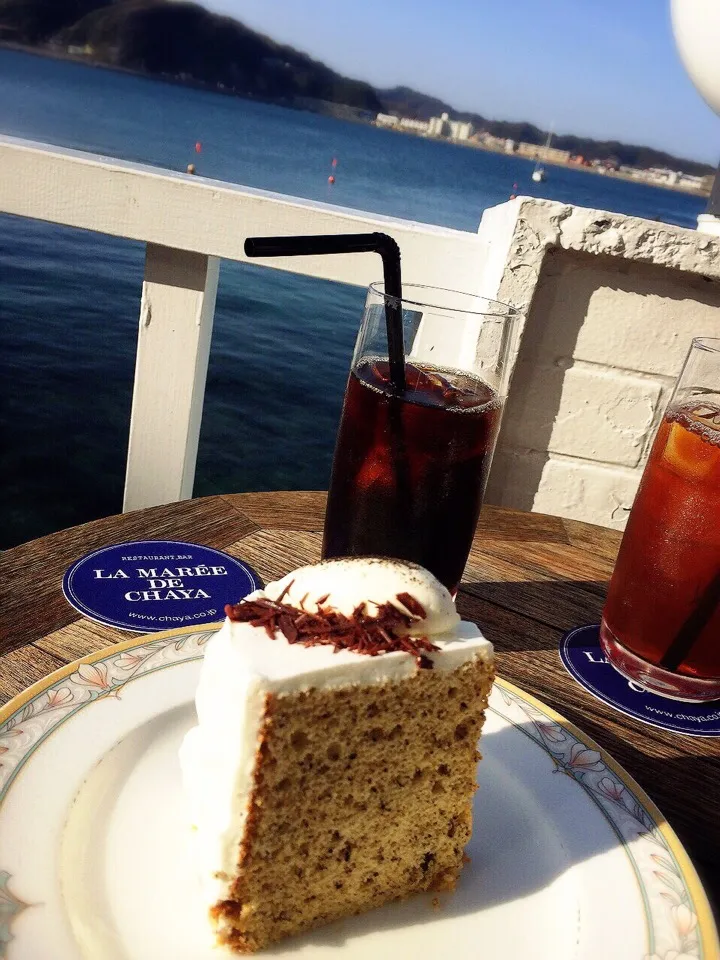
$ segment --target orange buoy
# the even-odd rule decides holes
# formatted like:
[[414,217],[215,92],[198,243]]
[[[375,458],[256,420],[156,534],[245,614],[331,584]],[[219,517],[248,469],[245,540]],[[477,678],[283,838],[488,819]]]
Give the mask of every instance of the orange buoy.
[[331,166],[334,168],[337,167],[337,162],[338,164],[337,158],[333,157],[331,162]]
[[335,183],[335,177],[331,174],[328,178],[328,183],[332,185],[333,184]]
[[202,152],[202,143],[198,140],[195,144],[195,152],[199,154]]

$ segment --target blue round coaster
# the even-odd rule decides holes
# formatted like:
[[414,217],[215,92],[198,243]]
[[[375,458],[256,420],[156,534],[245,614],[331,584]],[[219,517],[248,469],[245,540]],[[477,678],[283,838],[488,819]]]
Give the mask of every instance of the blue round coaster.
[[677,733],[705,737],[720,736],[720,700],[701,704],[674,700],[651,693],[624,677],[610,664],[600,646],[598,625],[577,628],[564,635],[560,647],[561,660],[572,677],[597,699],[634,718],[648,724]]
[[126,542],[105,547],[78,559],[65,573],[62,586],[64,594],[69,603],[82,614],[100,623],[122,629],[144,633],[221,621],[224,617],[224,605],[237,601],[263,584],[254,569],[225,553],[200,545],[176,541],[151,540]]

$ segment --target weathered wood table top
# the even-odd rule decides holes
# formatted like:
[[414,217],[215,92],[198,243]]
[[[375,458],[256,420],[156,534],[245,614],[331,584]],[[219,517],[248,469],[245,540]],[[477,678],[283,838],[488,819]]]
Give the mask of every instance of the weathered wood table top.
[[[478,622],[496,647],[499,673],[560,712],[595,739],[620,762],[656,802],[689,851],[717,908],[720,898],[720,738],[695,738],[667,733],[624,716],[594,699],[572,680],[561,665],[557,648],[564,630],[597,622],[621,537],[614,531],[543,515],[485,507],[457,600],[462,617]],[[104,545],[135,539],[178,539],[218,548],[249,562],[266,582],[319,558],[325,505],[324,493],[277,492],[208,497],[114,516],[65,530],[6,551],[0,560],[3,597],[0,643],[0,704],[63,664],[128,637],[128,633],[83,619],[64,599],[61,587],[62,574],[75,559]]]

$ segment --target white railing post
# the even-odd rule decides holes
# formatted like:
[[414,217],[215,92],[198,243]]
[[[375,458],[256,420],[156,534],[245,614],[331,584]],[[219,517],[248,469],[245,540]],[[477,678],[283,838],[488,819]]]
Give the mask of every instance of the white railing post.
[[142,296],[123,510],[127,511],[188,498],[192,495],[210,344],[216,298],[219,262],[217,258],[148,243]]

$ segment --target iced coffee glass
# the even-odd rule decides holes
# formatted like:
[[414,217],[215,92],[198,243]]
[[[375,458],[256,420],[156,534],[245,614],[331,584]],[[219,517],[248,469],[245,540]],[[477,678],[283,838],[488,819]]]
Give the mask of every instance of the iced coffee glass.
[[[323,556],[380,555],[414,561],[430,569],[453,593],[458,587],[472,542],[498,434],[507,389],[518,312],[507,305],[478,296],[424,286],[404,285],[402,300],[387,296],[382,284],[371,285],[352,362],[336,445],[324,532]],[[405,364],[405,390],[396,390],[387,353],[386,310],[389,300],[402,311]]]

